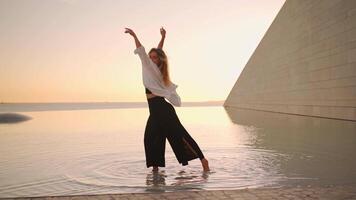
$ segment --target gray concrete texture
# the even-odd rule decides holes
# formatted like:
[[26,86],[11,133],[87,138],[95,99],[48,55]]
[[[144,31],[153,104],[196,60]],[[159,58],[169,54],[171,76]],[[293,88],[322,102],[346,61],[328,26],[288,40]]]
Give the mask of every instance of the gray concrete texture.
[[270,26],[243,70],[224,103],[224,107],[234,107],[293,114],[350,120],[356,121],[356,0],[287,0]]

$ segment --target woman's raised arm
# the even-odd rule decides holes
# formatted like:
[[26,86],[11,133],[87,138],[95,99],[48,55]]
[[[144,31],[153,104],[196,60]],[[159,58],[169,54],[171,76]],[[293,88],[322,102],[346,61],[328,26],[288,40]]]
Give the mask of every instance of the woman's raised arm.
[[132,29],[126,28],[124,29],[126,29],[125,32],[125,33],[129,33],[132,37],[133,36],[135,41],[136,47],[137,48],[141,46],[142,46],[136,35]]
[[162,49],[163,47],[164,42],[166,33],[165,29],[162,27],[161,26],[160,32],[162,37],[159,43],[157,48]]

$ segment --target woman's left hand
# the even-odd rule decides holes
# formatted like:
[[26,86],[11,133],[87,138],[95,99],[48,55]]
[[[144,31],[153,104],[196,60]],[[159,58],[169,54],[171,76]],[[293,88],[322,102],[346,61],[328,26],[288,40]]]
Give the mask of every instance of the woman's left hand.
[[166,30],[162,27],[161,26],[160,32],[162,37],[165,37],[166,34]]

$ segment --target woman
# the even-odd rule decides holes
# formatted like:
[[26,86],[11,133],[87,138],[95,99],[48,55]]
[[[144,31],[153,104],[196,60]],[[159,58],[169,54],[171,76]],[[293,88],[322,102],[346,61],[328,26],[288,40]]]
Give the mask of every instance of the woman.
[[198,158],[200,159],[204,171],[210,171],[207,159],[204,156],[198,145],[181,124],[173,106],[165,100],[166,99],[176,106],[180,106],[181,104],[179,95],[176,92],[177,85],[170,81],[168,70],[168,61],[165,52],[162,50],[165,38],[166,32],[163,28],[159,29],[162,37],[157,48],[152,48],[147,55],[144,48],[141,44],[133,30],[126,28],[125,33],[129,33],[134,38],[136,46],[134,53],[139,55],[142,64],[143,82],[146,90],[146,94],[150,113],[145,130],[144,140],[146,163],[147,168],[153,167],[152,171],[157,172],[159,167],[165,167],[165,143],[167,138],[179,163],[183,165],[188,165],[188,161]]

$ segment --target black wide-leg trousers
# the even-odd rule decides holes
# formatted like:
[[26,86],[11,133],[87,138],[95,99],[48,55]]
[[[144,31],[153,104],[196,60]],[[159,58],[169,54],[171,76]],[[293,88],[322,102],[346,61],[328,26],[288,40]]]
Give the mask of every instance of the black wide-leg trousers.
[[150,114],[145,128],[144,141],[145,152],[146,160],[146,164],[147,168],[151,166],[156,166],[165,167],[165,148],[166,138],[167,138],[179,163],[183,165],[188,165],[188,161],[198,158],[203,160],[204,156],[198,145],[183,126],[180,121],[173,106],[162,97],[157,96],[149,99],[148,98],[148,102]]

